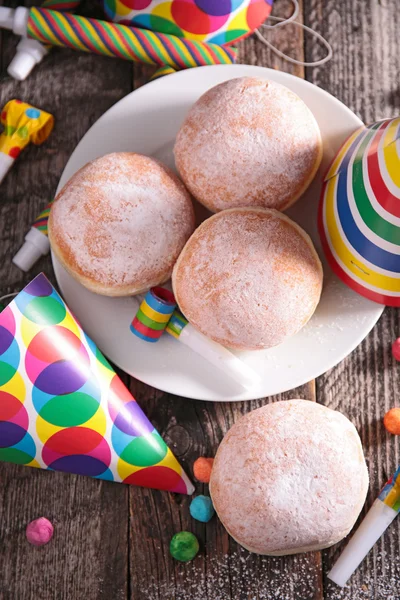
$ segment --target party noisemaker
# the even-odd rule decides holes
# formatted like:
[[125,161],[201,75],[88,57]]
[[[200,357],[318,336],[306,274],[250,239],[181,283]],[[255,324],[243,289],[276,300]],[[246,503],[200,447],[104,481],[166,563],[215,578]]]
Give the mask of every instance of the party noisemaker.
[[335,582],[339,586],[343,587],[359,565],[369,552],[373,546],[400,512],[400,466],[395,473],[385,485],[343,552],[328,574],[328,578]]
[[319,213],[319,229],[324,251],[333,270],[347,285],[360,294],[378,303],[400,307],[400,117],[379,122],[358,130],[345,142],[333,162],[324,180]]
[[54,117],[50,114],[42,110],[14,98],[8,102],[1,111],[1,123],[3,126],[3,130],[0,135],[0,184],[3,179],[23,149],[30,143],[37,145],[41,145],[49,136],[52,131],[54,124]]
[[44,275],[40,273],[0,314],[0,460],[20,464],[90,476],[96,478],[188,494],[195,490],[180,465],[157,431],[144,414],[130,393],[91,339],[87,337],[60,297]]
[[230,351],[221,345],[211,340],[195,329],[177,309],[176,301],[173,294],[169,290],[159,287],[155,287],[148,292],[142,301],[140,307],[133,320],[130,329],[139,338],[147,342],[158,342],[164,331],[199,354],[214,366],[222,371],[242,386],[248,389],[252,388],[260,379],[258,374]]

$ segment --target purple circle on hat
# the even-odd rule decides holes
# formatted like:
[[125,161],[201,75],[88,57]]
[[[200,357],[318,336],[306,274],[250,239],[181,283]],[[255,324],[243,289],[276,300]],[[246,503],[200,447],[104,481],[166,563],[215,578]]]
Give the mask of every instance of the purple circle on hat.
[[47,279],[43,274],[40,274],[24,288],[24,291],[32,296],[42,297],[51,295],[53,290],[53,289],[50,283]]
[[0,448],[7,448],[13,446],[22,440],[26,433],[26,430],[19,426],[14,423],[2,421],[0,421]]
[[128,435],[136,437],[146,435],[150,433],[154,430],[154,426],[149,421],[139,406],[134,400],[125,404],[122,403],[118,408],[118,414],[114,422],[115,425],[119,430]]
[[62,457],[52,462],[48,468],[53,470],[66,472],[83,475],[94,476],[98,476],[108,470],[108,466],[101,461],[91,456],[85,455],[71,455]]
[[217,2],[214,0],[195,0],[195,4],[204,12],[209,15],[214,16],[223,16],[231,13],[232,8],[231,4],[231,0],[218,0]]
[[4,328],[5,327],[0,326],[0,355],[1,355],[6,352],[11,345],[14,339],[14,337],[11,332]]
[[37,378],[34,383],[37,388],[43,392],[54,395],[59,395],[72,393],[80,389],[86,382],[90,375],[90,370],[83,362],[61,361],[47,366],[40,374]]

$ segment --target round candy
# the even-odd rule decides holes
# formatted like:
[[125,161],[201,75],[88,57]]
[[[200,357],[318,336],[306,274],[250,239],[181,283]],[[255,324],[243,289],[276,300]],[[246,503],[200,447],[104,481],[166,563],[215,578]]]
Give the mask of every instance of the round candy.
[[196,479],[201,482],[205,483],[209,483],[211,474],[212,467],[214,459],[213,458],[199,457],[195,462],[193,466],[193,472]]
[[190,505],[190,513],[193,518],[201,522],[207,523],[213,516],[215,511],[212,503],[211,498],[203,495],[199,495],[193,499]]
[[197,539],[195,535],[189,532],[183,531],[182,532],[175,534],[171,540],[170,545],[170,553],[172,557],[179,561],[183,562],[187,562],[193,559],[197,554],[199,550],[199,544]]
[[400,338],[398,338],[393,342],[392,347],[392,354],[396,361],[400,361]]
[[386,429],[389,433],[396,435],[400,435],[400,408],[392,408],[385,414],[383,422]]
[[52,538],[54,529],[52,524],[47,518],[41,517],[29,523],[26,529],[26,536],[29,543],[36,546],[41,546],[47,544]]

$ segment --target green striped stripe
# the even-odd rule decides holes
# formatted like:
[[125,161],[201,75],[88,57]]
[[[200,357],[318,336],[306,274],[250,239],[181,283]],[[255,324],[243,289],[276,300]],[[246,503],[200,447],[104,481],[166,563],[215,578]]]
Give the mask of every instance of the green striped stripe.
[[[142,47],[140,43],[136,38],[136,37],[133,33],[131,38],[124,28],[117,25],[116,26],[126,41],[128,45],[137,56],[139,60],[146,63],[155,64],[154,60],[150,58]],[[136,43],[134,48],[132,38],[135,38]]]
[[[80,45],[76,47],[76,44],[68,32],[65,27],[65,21],[64,17],[60,15],[57,11],[51,11],[51,14],[54,19],[57,23],[59,27],[62,31],[66,38],[71,41],[71,42],[76,48],[88,51],[85,47],[81,49]],[[58,37],[56,33],[54,33],[54,35],[58,40]],[[61,44],[64,45],[64,43],[60,41]],[[78,39],[78,43],[81,44],[81,43]],[[49,25],[50,30],[51,29],[51,25]]]
[[[174,38],[176,37],[172,36],[168,38],[170,42],[178,54],[181,58],[183,62],[186,66],[190,66],[192,65],[188,63],[188,60],[182,51],[182,43],[179,38]],[[175,65],[179,68],[181,67],[175,61]],[[190,54],[190,52],[187,53],[190,55],[190,59],[193,60]]]
[[159,323],[155,321],[147,316],[139,309],[139,310],[136,316],[137,318],[141,323],[154,330],[160,331],[165,329],[167,323]]
[[233,59],[231,57],[227,51],[223,48],[215,44],[216,45],[212,45],[212,49],[214,52],[220,59],[222,63],[231,63]]
[[[183,42],[178,38],[174,36],[172,36],[168,38],[168,39],[177,52],[181,58],[183,62],[183,64],[187,66],[187,67],[191,67],[193,65],[190,63],[188,63],[188,60],[185,55],[182,51]],[[189,53],[190,61],[194,60],[193,61],[196,63],[195,59],[192,56],[188,50],[187,51],[188,55]],[[180,68],[177,62],[175,62],[176,66]]]
[[105,28],[107,32],[110,37],[113,41],[115,45],[121,53],[124,56],[128,59],[129,59],[133,58],[131,56],[119,38],[115,34],[115,27],[105,22],[103,22],[104,30]]
[[29,35],[35,39],[36,39],[36,35],[34,31],[29,27],[30,25],[30,19],[31,21],[31,18],[35,25],[37,30],[39,31],[43,38],[44,39],[48,39],[48,37],[42,26],[41,22],[38,18],[38,14],[30,12],[30,18],[28,21],[28,31]]
[[[101,37],[98,41],[95,36],[100,37],[95,30],[87,19],[76,16],[76,18],[80,24],[90,41],[101,54],[105,54],[109,56],[113,56],[113,54],[102,42]],[[95,35],[94,37],[93,32]]]
[[211,57],[205,53],[204,49],[203,49],[202,45],[195,40],[192,40],[192,44],[195,46],[199,53],[200,53],[207,64],[210,65],[214,64],[214,63]]
[[352,179],[353,191],[353,195],[357,208],[362,219],[369,229],[378,236],[387,241],[394,244],[399,245],[400,233],[400,228],[385,220],[376,212],[369,199],[367,191],[365,187],[363,168],[363,161],[362,159],[369,142],[376,132],[376,128],[373,128],[369,134],[364,139],[358,149],[353,165]]
[[156,43],[153,41],[153,37],[152,32],[147,32],[144,28],[141,32],[147,40],[154,50],[156,55],[157,55],[161,62],[165,64],[165,60],[160,54],[160,50]]
[[169,322],[168,323],[166,331],[179,337],[181,333],[184,328],[188,323],[184,316],[176,311],[174,311]]

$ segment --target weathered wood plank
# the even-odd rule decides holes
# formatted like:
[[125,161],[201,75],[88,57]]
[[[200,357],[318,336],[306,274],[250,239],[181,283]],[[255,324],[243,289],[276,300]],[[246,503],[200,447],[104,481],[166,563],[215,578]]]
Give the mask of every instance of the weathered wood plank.
[[[305,23],[319,31],[330,41],[334,50],[333,60],[326,67],[307,69],[307,78],[339,98],[367,123],[384,117],[398,116],[400,107],[398,90],[399,54],[398,30],[400,21],[397,0],[380,1],[344,0],[340,3],[329,0],[310,0],[305,3]],[[368,463],[371,481],[365,512],[377,495],[381,487],[399,464],[399,441],[385,432],[381,420],[388,409],[399,403],[400,372],[391,355],[390,344],[400,333],[399,311],[386,309],[381,320],[364,342],[346,359],[317,381],[317,399],[328,406],[340,410],[354,422],[360,433]],[[400,522],[394,522],[343,590],[325,579],[325,599],[330,600],[393,600],[400,597],[400,568],[397,560],[400,542]],[[346,541],[323,553],[325,575],[345,545]],[[306,58],[313,61],[320,55],[321,50],[306,37]]]
[[[92,600],[109,599],[124,600],[128,595],[128,491],[126,486],[97,481],[89,478],[46,472],[20,466],[0,464],[0,600]],[[0,295],[20,289],[35,275],[42,270],[53,279],[50,257],[40,261],[27,276],[10,263],[33,220],[54,194],[61,173],[72,151],[86,131],[109,107],[132,89],[131,66],[125,62],[63,50],[53,50],[25,82],[19,83],[8,77],[5,70],[14,53],[15,37],[5,32],[2,36],[0,102],[2,107],[10,98],[17,97],[55,114],[56,126],[49,140],[41,147],[28,147],[24,152],[0,187]],[[48,546],[38,549],[28,544],[25,538],[25,524],[40,516],[47,516],[55,525],[55,537]],[[21,2],[8,2],[16,7]]]

